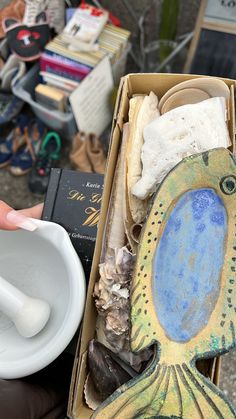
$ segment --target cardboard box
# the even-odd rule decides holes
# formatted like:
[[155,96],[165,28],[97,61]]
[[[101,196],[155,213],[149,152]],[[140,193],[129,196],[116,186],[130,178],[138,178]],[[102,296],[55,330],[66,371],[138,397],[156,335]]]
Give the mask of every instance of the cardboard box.
[[[83,389],[87,371],[86,363],[88,342],[94,337],[96,317],[96,311],[94,301],[92,296],[95,283],[99,277],[98,268],[102,246],[103,233],[105,226],[114,174],[121,140],[121,136],[123,124],[128,121],[129,100],[133,94],[148,94],[152,90],[160,99],[167,90],[180,82],[203,76],[176,74],[129,74],[121,79],[117,97],[113,121],[109,154],[109,158],[105,180],[104,190],[98,231],[88,290],[81,337],[76,353],[73,372],[72,376],[68,409],[68,416],[72,419],[80,419],[89,418],[93,412],[85,405],[83,397]],[[231,94],[229,104],[229,131],[232,143],[231,151],[235,152],[235,117],[234,100],[235,80],[223,79],[230,88]],[[208,361],[207,366],[209,376],[215,384],[219,383],[220,362],[219,358]]]

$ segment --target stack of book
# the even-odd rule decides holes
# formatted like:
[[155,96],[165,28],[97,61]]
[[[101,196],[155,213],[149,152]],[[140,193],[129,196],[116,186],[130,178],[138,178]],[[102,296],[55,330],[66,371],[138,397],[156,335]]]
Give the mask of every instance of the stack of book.
[[106,24],[97,41],[99,47],[97,51],[89,52],[82,52],[71,50],[70,51],[68,42],[63,35],[63,33],[57,36],[46,45],[45,49],[40,58],[40,75],[42,76],[43,82],[52,86],[56,86],[70,92],[74,90],[76,87],[105,56],[108,55],[110,59],[111,65],[115,65],[127,46],[130,34],[129,31],[111,24]]
[[57,36],[50,42],[46,45],[45,49],[40,58],[40,74],[42,83],[36,86],[35,91],[35,97],[38,102],[47,107],[53,108],[63,112],[68,110],[68,99],[73,91],[78,87],[80,83],[104,57],[109,57],[111,65],[114,66],[123,53],[127,46],[130,33],[129,31],[107,23],[108,19],[108,13],[106,10],[97,8],[83,1],[75,10],[61,34]]

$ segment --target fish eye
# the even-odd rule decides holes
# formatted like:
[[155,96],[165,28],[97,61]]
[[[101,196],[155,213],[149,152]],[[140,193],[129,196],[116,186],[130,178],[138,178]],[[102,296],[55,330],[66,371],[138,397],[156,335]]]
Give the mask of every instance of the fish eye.
[[230,176],[226,176],[221,179],[220,184],[221,191],[225,194],[230,195],[235,193],[236,191],[236,177],[233,175],[228,175]]

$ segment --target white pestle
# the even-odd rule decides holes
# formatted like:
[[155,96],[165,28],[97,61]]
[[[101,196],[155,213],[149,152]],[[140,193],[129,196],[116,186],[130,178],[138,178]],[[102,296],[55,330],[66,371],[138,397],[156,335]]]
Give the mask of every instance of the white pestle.
[[49,319],[50,313],[50,306],[46,301],[28,296],[0,276],[0,310],[12,320],[16,328],[20,334],[24,337],[31,337],[35,335],[41,331],[44,327]]

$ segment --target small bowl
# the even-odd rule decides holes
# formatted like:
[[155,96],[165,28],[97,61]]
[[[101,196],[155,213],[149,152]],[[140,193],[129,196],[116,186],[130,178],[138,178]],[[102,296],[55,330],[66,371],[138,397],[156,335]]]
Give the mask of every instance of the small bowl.
[[217,78],[205,77],[200,77],[198,78],[190,79],[180,83],[174,86],[166,92],[160,100],[159,107],[160,111],[162,111],[162,106],[171,95],[177,91],[189,88],[194,88],[199,89],[204,91],[211,97],[225,97],[227,100],[230,96],[230,92],[229,88],[224,81]]
[[193,88],[185,88],[187,89],[180,90],[174,93],[169,97],[166,100],[163,104],[161,109],[161,113],[163,114],[170,111],[171,110],[183,105],[190,104],[194,104],[210,98],[210,97],[207,93],[202,90]]
[[66,230],[58,224],[39,220],[33,220],[39,227],[33,232],[21,230],[13,231],[0,231],[0,275],[22,291],[32,297],[40,298],[48,302],[51,308],[51,314],[48,322],[42,331],[32,338],[24,338],[17,331],[13,323],[0,311],[0,378],[5,379],[18,378],[29,375],[45,367],[58,357],[68,345],[76,332],[81,321],[84,309],[86,289],[85,277],[81,262],[72,245]]

